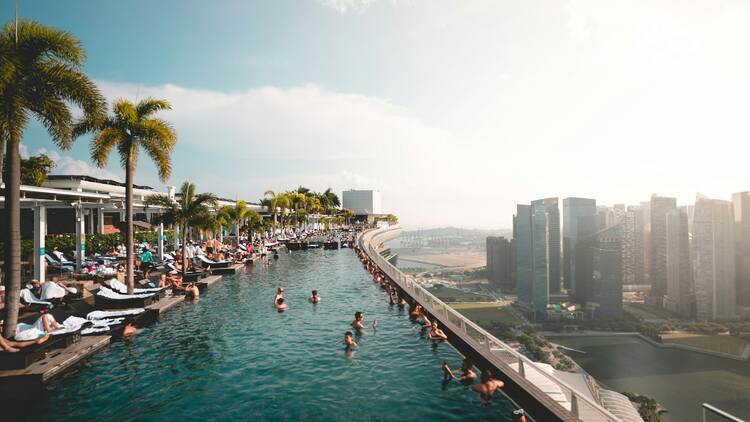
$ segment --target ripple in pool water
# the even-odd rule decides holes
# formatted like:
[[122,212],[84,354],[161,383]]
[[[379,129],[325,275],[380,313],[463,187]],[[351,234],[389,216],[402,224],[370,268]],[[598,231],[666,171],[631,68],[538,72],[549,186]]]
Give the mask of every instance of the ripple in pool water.
[[[26,408],[24,420],[248,420],[510,420],[511,404],[500,393],[486,404],[467,388],[455,383],[442,387],[440,365],[445,359],[456,368],[462,358],[449,344],[432,345],[401,309],[388,306],[386,295],[376,286],[350,250],[330,251],[315,250],[285,254],[271,267],[256,266],[250,272],[226,277],[203,295],[197,303],[184,303],[163,315],[160,322],[144,330],[130,343],[117,342],[93,357],[81,368],[56,382],[53,389]],[[341,343],[356,310],[364,311],[368,323],[377,318],[379,323],[376,333],[369,329],[358,339],[359,348],[348,358]],[[276,287],[283,286],[289,310],[279,315],[271,306]],[[315,306],[306,300],[312,289],[318,289],[323,301]]]

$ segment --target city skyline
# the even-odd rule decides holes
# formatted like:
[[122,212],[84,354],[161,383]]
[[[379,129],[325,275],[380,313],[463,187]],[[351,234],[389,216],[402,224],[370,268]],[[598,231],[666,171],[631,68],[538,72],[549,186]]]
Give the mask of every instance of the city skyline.
[[[174,110],[164,114],[177,128],[179,144],[172,186],[188,178],[224,197],[258,200],[266,189],[290,189],[301,183],[315,190],[377,189],[383,192],[383,210],[397,214],[406,228],[454,225],[475,228],[510,228],[513,204],[543,197],[596,197],[600,203],[635,203],[655,191],[675,197],[683,204],[700,192],[719,199],[745,189],[742,158],[748,154],[742,102],[750,91],[750,60],[740,53],[750,6],[717,2],[708,5],[675,3],[602,5],[597,2],[547,3],[542,14],[536,5],[492,2],[362,1],[310,0],[243,3],[178,2],[71,5],[54,1],[20,2],[20,16],[69,31],[84,43],[89,58],[83,67],[109,99],[153,96],[170,100]],[[80,139],[69,153],[57,151],[36,122],[25,133],[23,143],[32,155],[42,148],[58,161],[57,173],[84,173],[122,179],[122,172],[114,162],[103,171],[94,169],[88,158],[88,139]],[[148,162],[135,182],[160,187]],[[460,211],[479,198],[487,205],[470,216]],[[12,3],[0,10],[5,22],[14,18]],[[520,176],[531,166],[541,170],[533,178]],[[698,164],[713,177],[691,170]],[[204,162],[221,163],[221,172]],[[392,155],[372,154],[376,151],[394,150]]]

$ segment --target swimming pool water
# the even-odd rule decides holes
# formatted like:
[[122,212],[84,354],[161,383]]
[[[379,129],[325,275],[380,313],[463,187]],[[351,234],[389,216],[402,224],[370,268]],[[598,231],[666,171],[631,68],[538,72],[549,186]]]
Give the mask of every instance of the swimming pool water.
[[[387,304],[387,297],[364,270],[351,249],[334,251],[312,250],[284,254],[273,266],[256,266],[241,274],[226,277],[208,290],[197,303],[182,303],[162,316],[161,321],[143,331],[131,342],[117,342],[90,359],[84,366],[54,383],[53,389],[27,408],[26,420],[49,420],[188,420],[507,420],[512,411],[511,404],[499,393],[488,403],[483,403],[476,394],[454,382],[445,387],[441,381],[440,367],[444,359],[457,368],[462,358],[449,344],[432,345],[417,326],[408,319],[407,311]],[[356,340],[360,347],[348,357],[342,346],[343,335],[357,310],[364,312],[367,323],[379,320],[377,332],[369,328]],[[289,311],[279,314],[272,307],[275,289],[283,286]],[[318,289],[323,300],[316,306],[306,300],[312,289]]]

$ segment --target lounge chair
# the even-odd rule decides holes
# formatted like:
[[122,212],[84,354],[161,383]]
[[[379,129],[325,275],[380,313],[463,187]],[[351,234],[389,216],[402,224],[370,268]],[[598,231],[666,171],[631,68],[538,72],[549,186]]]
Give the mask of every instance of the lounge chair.
[[101,286],[94,296],[95,298],[95,306],[99,309],[115,309],[138,308],[144,308],[159,300],[159,295],[155,293],[127,295],[119,293],[105,286]]
[[[121,294],[127,295],[127,285],[126,285],[115,278],[106,281],[102,283],[107,286],[114,291]],[[164,296],[165,288],[134,288],[134,294],[159,294],[161,298]]]
[[65,264],[54,258],[48,254],[45,254],[45,259],[48,264],[48,269],[52,271],[62,273],[73,272],[75,269],[75,265]]
[[[183,277],[183,282],[197,282],[201,277],[205,275],[205,271],[195,271],[191,272],[187,272]],[[170,274],[177,275],[182,275],[181,271],[177,270],[173,263],[167,263],[166,266],[169,270]]]
[[43,308],[52,309],[55,305],[49,301],[43,301],[34,295],[34,294],[29,288],[23,288],[20,293],[21,302],[24,304],[37,309],[37,310]]
[[217,261],[208,259],[205,255],[198,255],[198,258],[202,263],[204,267],[210,266],[212,268],[228,268],[235,262],[231,260]]

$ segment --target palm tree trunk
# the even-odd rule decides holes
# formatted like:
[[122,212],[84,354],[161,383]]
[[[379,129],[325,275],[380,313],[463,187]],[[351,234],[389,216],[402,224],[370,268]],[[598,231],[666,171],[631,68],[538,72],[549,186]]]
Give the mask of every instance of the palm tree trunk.
[[187,235],[186,237],[187,229],[187,225],[181,225],[181,232],[184,233],[182,240],[182,247],[181,245],[182,252],[182,275],[183,281],[185,280],[187,271],[187,262],[186,251]]
[[19,147],[20,139],[14,136],[11,127],[9,130],[10,136],[6,144],[8,165],[5,169],[5,204],[6,224],[8,236],[5,240],[4,257],[5,306],[6,314],[4,326],[4,336],[9,339],[13,338],[16,332],[20,302],[21,272],[20,227],[20,164]]
[[128,163],[126,171],[126,279],[128,294],[133,294],[134,290],[134,242],[133,213],[133,176],[135,168],[132,156],[128,157]]

